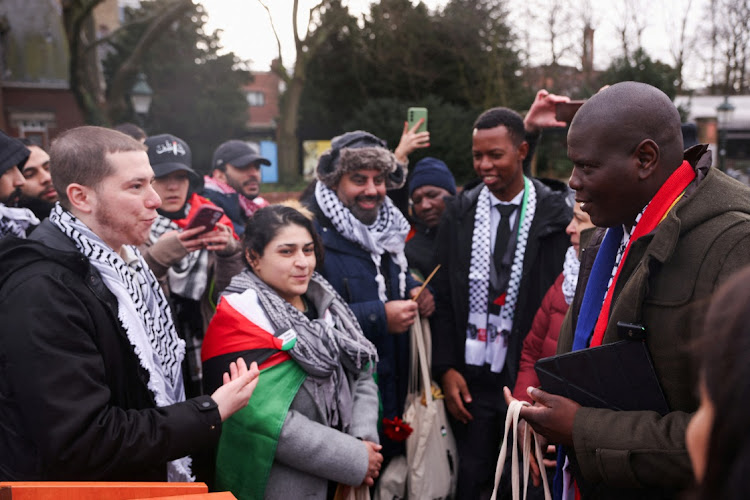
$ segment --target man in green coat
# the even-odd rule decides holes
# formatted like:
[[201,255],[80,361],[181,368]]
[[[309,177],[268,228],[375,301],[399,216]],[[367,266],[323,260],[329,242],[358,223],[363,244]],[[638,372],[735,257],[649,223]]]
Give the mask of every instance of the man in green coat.
[[524,408],[520,415],[550,442],[565,445],[568,476],[574,478],[583,498],[671,498],[692,483],[692,472],[685,444],[685,428],[698,405],[697,375],[690,351],[691,343],[701,332],[706,300],[723,281],[750,262],[750,189],[712,167],[707,145],[698,145],[684,152],[678,111],[668,97],[656,88],[641,83],[623,82],[601,91],[586,102],[574,118],[568,134],[568,155],[575,165],[569,184],[576,192],[576,199],[599,228],[582,252],[577,292],[559,336],[558,354],[619,341],[618,322],[643,325],[654,368],[670,410],[665,416],[649,411],[619,411],[581,407],[572,400],[536,389],[529,391],[536,405]]

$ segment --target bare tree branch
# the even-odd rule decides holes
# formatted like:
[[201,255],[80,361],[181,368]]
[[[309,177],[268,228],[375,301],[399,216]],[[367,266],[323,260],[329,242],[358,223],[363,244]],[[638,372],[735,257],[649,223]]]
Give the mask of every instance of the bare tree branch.
[[[266,11],[269,18],[269,21],[276,40],[277,46],[279,62],[283,68],[282,49],[280,39],[276,29],[274,21],[271,12],[269,8],[262,0],[257,0]],[[295,0],[295,9],[297,3]]]

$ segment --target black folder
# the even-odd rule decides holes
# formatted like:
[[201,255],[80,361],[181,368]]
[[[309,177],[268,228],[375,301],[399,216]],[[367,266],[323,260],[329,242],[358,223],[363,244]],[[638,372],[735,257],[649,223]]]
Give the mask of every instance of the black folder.
[[541,359],[536,362],[535,367],[543,391],[572,399],[584,407],[605,408],[624,411],[639,411],[646,410],[655,411],[663,415],[669,412],[669,408],[657,378],[645,340],[623,340],[617,342]]

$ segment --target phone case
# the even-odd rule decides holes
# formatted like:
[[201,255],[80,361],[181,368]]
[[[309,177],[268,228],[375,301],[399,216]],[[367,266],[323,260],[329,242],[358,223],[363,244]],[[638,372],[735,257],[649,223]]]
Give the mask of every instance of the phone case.
[[427,122],[428,114],[427,108],[421,107],[409,107],[407,113],[407,117],[408,127],[411,129],[416,123],[419,119],[424,118],[424,122],[422,124],[417,130],[417,132],[422,132],[428,130]]
[[199,208],[190,219],[187,224],[186,229],[194,228],[200,226],[205,226],[207,231],[212,230],[223,214],[222,208],[205,205]]

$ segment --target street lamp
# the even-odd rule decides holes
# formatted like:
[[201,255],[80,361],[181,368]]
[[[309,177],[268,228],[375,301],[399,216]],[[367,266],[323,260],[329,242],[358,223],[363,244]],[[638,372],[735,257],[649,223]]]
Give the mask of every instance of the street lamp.
[[725,169],[725,165],[727,142],[727,127],[732,118],[735,108],[728,100],[728,96],[725,96],[724,101],[716,108],[717,112],[717,116],[719,139],[719,167],[723,172]]
[[147,115],[151,105],[153,97],[153,91],[146,81],[146,77],[144,73],[140,72],[136,77],[136,81],[131,90],[130,95],[131,104],[142,126],[146,115]]

